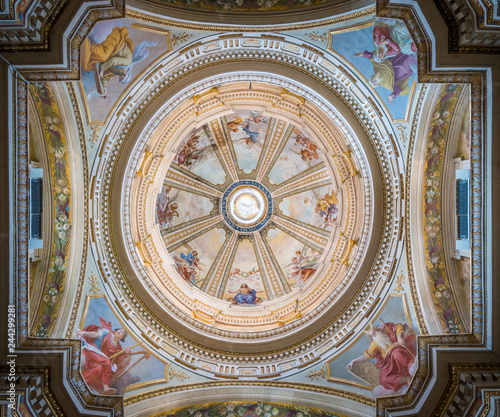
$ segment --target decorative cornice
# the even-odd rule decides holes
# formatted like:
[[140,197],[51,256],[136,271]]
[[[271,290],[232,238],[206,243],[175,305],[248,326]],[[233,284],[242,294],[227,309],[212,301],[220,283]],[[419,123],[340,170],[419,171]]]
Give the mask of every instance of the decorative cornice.
[[[439,10],[448,27],[449,43],[449,52],[454,53],[468,54],[472,53],[476,54],[481,53],[498,54],[500,51],[500,25],[492,19],[488,22],[491,25],[486,26],[480,22],[480,18],[484,19],[484,15],[479,17],[475,20],[474,18],[479,10],[473,10],[472,1],[454,0],[436,0],[435,3]],[[476,6],[482,10],[480,5]]]
[[124,405],[127,406],[149,398],[157,397],[172,393],[190,389],[198,389],[218,387],[222,388],[234,386],[281,388],[322,393],[349,399],[364,404],[371,406],[375,406],[375,400],[358,394],[330,387],[300,383],[280,381],[271,381],[267,382],[263,381],[212,381],[162,388],[128,397],[124,399]]
[[[48,0],[42,1],[38,0],[23,17],[24,27],[11,27],[11,25],[0,26],[0,51],[9,50],[20,50],[24,49],[31,50],[41,49],[46,50],[49,48],[49,34],[55,20],[68,2],[68,0]],[[11,16],[15,19],[15,13]]]
[[484,390],[495,390],[500,396],[500,376],[498,372],[500,368],[500,363],[477,364],[463,363],[450,363],[448,366],[450,378],[444,394],[441,399],[433,414],[437,416],[442,416],[457,415],[457,409],[464,415],[471,405],[474,400],[478,401],[476,392]]
[[[280,25],[273,25],[245,26],[238,23],[237,30],[243,32],[279,32],[295,30],[300,30],[313,28],[331,25],[345,21],[347,19],[355,19],[373,15],[375,11],[375,7],[370,7],[363,10],[333,18],[300,24]],[[194,30],[222,32],[235,32],[235,26],[227,25],[188,23],[177,20],[166,19],[133,10],[126,10],[126,17],[135,18],[167,26],[185,29]]]
[[66,334],[66,338],[71,338],[74,333],[75,324],[81,300],[82,293],[85,280],[88,252],[89,232],[90,228],[88,227],[90,218],[89,213],[89,207],[90,191],[87,149],[85,130],[75,90],[72,83],[68,82],[66,84],[75,116],[79,136],[80,148],[82,159],[83,183],[83,220],[85,225],[83,235],[83,247],[81,253],[81,266],[73,307]]

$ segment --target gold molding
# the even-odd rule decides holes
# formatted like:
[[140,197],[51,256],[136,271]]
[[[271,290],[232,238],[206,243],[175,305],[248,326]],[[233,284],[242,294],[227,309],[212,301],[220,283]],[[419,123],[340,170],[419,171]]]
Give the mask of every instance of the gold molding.
[[151,266],[152,264],[152,260],[150,256],[146,251],[145,243],[142,241],[140,241],[135,244],[135,245],[139,252],[142,258],[144,266]]
[[299,104],[304,105],[306,100],[305,99],[305,98],[301,96],[291,92],[288,90],[284,88],[283,88],[280,94],[281,97],[286,99],[287,98],[298,103]]
[[375,405],[375,400],[371,398],[355,393],[330,387],[300,383],[280,381],[243,381],[233,380],[229,381],[216,381],[202,382],[177,386],[165,387],[158,389],[134,395],[124,399],[124,407],[145,400],[176,392],[193,389],[197,389],[238,386],[249,387],[261,387],[293,389],[304,391],[321,393],[348,399],[363,404],[374,407]]
[[349,174],[353,177],[359,174],[359,172],[356,168],[352,159],[351,151],[345,151],[347,152],[343,152],[342,155],[343,158],[346,162],[348,166]]
[[[343,22],[347,19],[349,20],[374,15],[376,11],[375,7],[371,7],[366,9],[326,20],[323,20],[301,24],[257,26],[238,27],[238,30],[244,32],[277,32],[307,29],[332,25]],[[235,32],[235,26],[214,25],[206,24],[186,23],[175,20],[166,19],[149,15],[128,9],[126,11],[126,17],[133,18],[167,26],[191,30],[197,30],[213,32]]]
[[349,265],[349,259],[352,251],[357,242],[355,240],[349,239],[348,242],[346,251],[343,257],[340,262],[343,265]]
[[151,160],[153,156],[152,152],[146,151],[144,154],[140,168],[137,170],[136,175],[137,175],[142,178],[145,176],[145,170],[146,166]]
[[202,101],[215,97],[219,94],[219,91],[217,87],[214,87],[200,94],[196,95],[192,97],[194,104],[201,104]]

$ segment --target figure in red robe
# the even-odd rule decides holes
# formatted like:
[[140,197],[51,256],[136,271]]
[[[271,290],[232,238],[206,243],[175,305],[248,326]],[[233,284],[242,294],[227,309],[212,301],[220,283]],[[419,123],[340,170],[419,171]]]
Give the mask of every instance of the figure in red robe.
[[129,348],[122,349],[120,342],[125,340],[127,332],[121,328],[111,331],[111,323],[106,321],[100,317],[101,326],[93,325],[86,326],[83,330],[77,330],[77,336],[84,338],[82,352],[86,360],[82,370],[82,374],[86,382],[93,388],[100,393],[110,395],[115,394],[117,390],[110,387],[115,377],[119,376],[128,365],[130,363]]
[[416,369],[416,352],[415,333],[405,324],[388,322],[380,326],[371,328],[368,332],[368,335],[371,339],[371,344],[362,356],[351,361],[347,366],[349,369],[354,363],[366,361],[372,359],[376,359],[376,367],[380,369],[380,385],[374,388],[372,392],[374,397],[390,395],[403,393],[409,384]]

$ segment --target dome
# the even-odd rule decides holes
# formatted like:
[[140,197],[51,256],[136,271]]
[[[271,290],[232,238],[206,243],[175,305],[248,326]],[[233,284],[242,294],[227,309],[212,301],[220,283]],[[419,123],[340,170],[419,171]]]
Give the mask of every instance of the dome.
[[[142,184],[132,196],[141,195],[146,200],[136,210],[136,220],[144,219],[134,227],[147,233],[148,273],[168,299],[183,298],[177,306],[196,319],[217,328],[239,332],[267,330],[279,327],[316,308],[333,289],[347,284],[353,271],[348,271],[350,256],[358,263],[364,248],[359,243],[346,259],[341,259],[353,233],[362,233],[361,226],[352,219],[364,219],[363,181],[347,181],[342,153],[348,154],[354,166],[359,166],[351,155],[351,144],[358,151],[359,145],[352,135],[348,140],[341,130],[349,127],[339,121],[340,126],[301,97],[291,93],[283,100],[283,88],[254,82],[250,91],[248,82],[222,84],[197,101],[188,98],[179,115],[175,110],[161,122],[145,145],[156,158],[142,171],[149,182]],[[171,128],[171,119],[184,120],[201,104],[195,121],[178,124],[168,138],[162,130]],[[332,259],[339,261],[334,269],[327,267]]]

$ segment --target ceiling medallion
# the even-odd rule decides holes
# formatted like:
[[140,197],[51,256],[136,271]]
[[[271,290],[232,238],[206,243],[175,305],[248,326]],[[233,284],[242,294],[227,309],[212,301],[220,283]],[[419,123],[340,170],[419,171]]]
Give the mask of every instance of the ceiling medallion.
[[222,198],[221,213],[226,223],[234,230],[240,233],[250,233],[262,229],[269,221],[272,214],[272,200],[270,192],[261,184],[257,182],[249,180],[244,180],[233,183],[225,192]]

